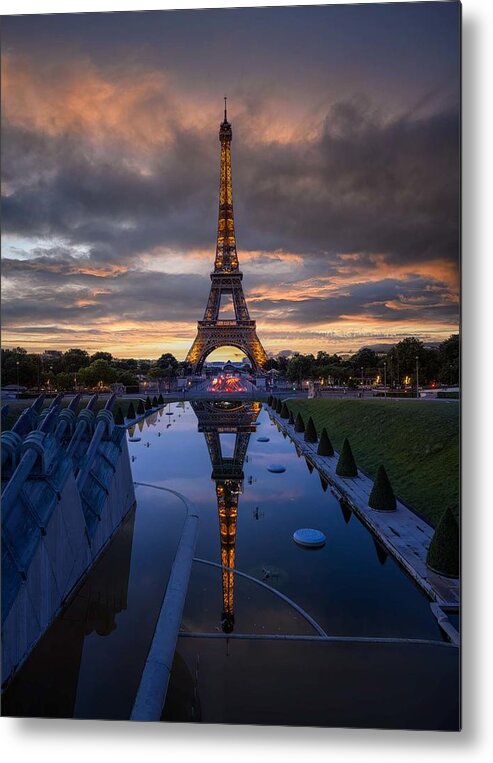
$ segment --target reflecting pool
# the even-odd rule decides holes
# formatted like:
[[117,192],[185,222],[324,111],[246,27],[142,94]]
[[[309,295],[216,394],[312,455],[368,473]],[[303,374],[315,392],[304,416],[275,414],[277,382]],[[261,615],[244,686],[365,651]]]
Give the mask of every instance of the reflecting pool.
[[[365,726],[454,729],[458,727],[458,651],[445,645],[427,599],[345,505],[339,500],[271,420],[262,404],[216,401],[170,404],[128,433],[138,504],[86,579],[5,692],[2,713],[15,715],[123,719],[129,717],[184,521],[184,506],[177,498],[156,488],[168,487],[187,495],[199,509],[201,526],[163,720],[183,721]],[[314,624],[331,636],[419,639],[424,643],[323,642],[310,640],[318,634]],[[293,533],[304,526],[321,530],[328,539],[324,547],[311,550],[294,544]],[[274,462],[287,468],[282,474],[267,471]]]

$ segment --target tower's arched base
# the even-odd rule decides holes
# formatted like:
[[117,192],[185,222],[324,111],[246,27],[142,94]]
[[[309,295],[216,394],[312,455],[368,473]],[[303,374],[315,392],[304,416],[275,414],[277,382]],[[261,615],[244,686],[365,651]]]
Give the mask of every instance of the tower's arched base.
[[267,360],[267,355],[256,333],[256,326],[255,321],[199,321],[197,335],[192,346],[187,355],[186,361],[192,365],[194,372],[200,372],[204,362],[208,355],[218,348],[226,346],[232,346],[242,350],[249,359],[255,372],[261,371]]

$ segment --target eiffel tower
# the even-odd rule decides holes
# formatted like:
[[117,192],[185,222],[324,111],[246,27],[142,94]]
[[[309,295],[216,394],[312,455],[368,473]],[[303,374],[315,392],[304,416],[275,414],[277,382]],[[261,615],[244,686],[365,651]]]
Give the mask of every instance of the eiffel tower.
[[[232,128],[227,119],[226,99],[225,97],[224,120],[220,125],[219,136],[221,146],[219,204],[219,209],[216,252],[214,270],[210,275],[212,283],[208,301],[202,321],[198,321],[197,335],[186,357],[186,361],[191,364],[194,372],[200,372],[207,356],[214,350],[222,346],[233,346],[242,350],[250,360],[254,371],[261,370],[268,358],[256,332],[256,322],[251,320],[242,287],[242,275],[240,271],[237,253],[233,209],[231,155]],[[235,314],[235,320],[218,320],[222,295],[231,295]]]
[[[215,480],[220,533],[223,605],[221,619],[222,629],[226,634],[234,630],[234,576],[236,535],[239,497],[243,490],[243,467],[251,432],[256,431],[255,422],[262,406],[257,402],[235,405],[228,402],[191,401],[191,405],[198,419],[198,431],[204,433],[212,465],[211,479]],[[219,433],[235,433],[235,443],[232,457],[223,457]]]

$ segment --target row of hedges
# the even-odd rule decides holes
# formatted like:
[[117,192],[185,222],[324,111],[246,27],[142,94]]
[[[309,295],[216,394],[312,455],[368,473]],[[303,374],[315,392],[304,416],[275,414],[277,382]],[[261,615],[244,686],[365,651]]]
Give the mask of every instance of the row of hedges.
[[460,405],[453,405],[445,400],[427,401],[414,399],[397,406],[394,400],[369,398],[365,400],[351,399],[308,399],[288,398],[286,403],[294,418],[300,413],[306,422],[311,415],[318,434],[326,427],[336,450],[340,452],[345,436],[349,437],[358,464],[367,475],[375,475],[380,464],[384,463],[397,495],[405,502],[414,508],[434,527],[438,524],[445,506],[449,506],[458,520],[459,514],[460,492],[459,476],[460,472]]
[[[428,551],[427,564],[433,570],[442,574],[454,577],[459,576],[459,557],[460,553],[459,530],[457,521],[451,510],[447,508],[443,514],[437,526]],[[311,443],[318,443],[317,454],[328,457],[334,456],[334,449],[326,428],[323,426],[319,441],[316,428],[312,416],[308,416],[306,423],[300,411],[298,411],[295,420],[289,406],[290,400],[282,402],[276,399],[275,404],[275,410],[294,424],[295,432],[304,433],[304,441]],[[396,507],[396,497],[384,465],[379,464],[368,502],[369,507],[378,511],[394,511]],[[351,447],[349,439],[345,436],[336,468],[336,473],[343,478],[355,478],[358,474],[358,468]]]
[[[145,401],[141,399],[138,399],[137,408],[135,408],[133,400],[128,401],[127,408],[125,413],[120,405],[115,414],[115,423],[118,425],[125,425],[125,418],[131,421],[147,412],[164,405],[164,399],[160,393],[159,397],[155,396],[151,399],[148,395]],[[127,402],[127,401],[122,401],[122,403]]]

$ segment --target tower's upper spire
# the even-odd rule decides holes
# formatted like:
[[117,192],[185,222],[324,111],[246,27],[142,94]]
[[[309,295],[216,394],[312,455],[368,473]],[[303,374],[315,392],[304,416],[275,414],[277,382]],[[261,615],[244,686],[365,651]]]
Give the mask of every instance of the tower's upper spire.
[[227,99],[225,95],[224,100],[224,121],[220,124],[219,137],[221,145],[220,168],[219,209],[217,240],[215,263],[215,272],[227,272],[238,271],[239,266],[237,256],[233,209],[232,179],[231,168],[231,152],[232,130],[231,125],[227,119]]
[[227,118],[227,98],[228,97],[224,96],[224,121],[220,124],[219,137],[220,141],[222,142],[226,141],[231,142],[232,138],[232,130],[231,125]]

